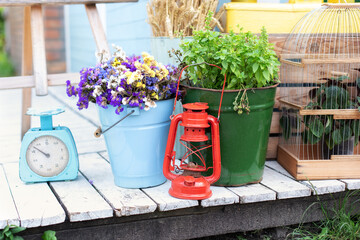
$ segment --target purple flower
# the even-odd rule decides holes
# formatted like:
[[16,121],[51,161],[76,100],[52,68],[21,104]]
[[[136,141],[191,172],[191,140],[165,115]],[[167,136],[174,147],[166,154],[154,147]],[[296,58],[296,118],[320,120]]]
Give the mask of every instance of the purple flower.
[[[123,111],[123,106],[127,105],[131,107],[138,107],[141,109],[157,106],[153,101],[171,98],[175,96],[177,84],[178,69],[174,66],[168,65],[164,67],[170,72],[165,78],[161,73],[163,67],[159,67],[155,62],[147,62],[146,65],[140,56],[133,55],[124,59],[114,57],[105,62],[99,63],[94,67],[82,68],[80,72],[80,83],[76,86],[71,85],[70,80],[66,81],[66,92],[68,96],[75,96],[78,98],[77,105],[80,110],[88,107],[90,101],[104,108],[108,108],[109,105],[115,107],[116,115]],[[139,68],[135,67],[136,61],[141,64],[137,65]],[[129,74],[135,72],[136,70],[136,74]]]
[[74,86],[71,85],[70,80],[67,80],[66,83],[66,92],[69,97],[74,96],[78,95],[77,94],[77,92]]

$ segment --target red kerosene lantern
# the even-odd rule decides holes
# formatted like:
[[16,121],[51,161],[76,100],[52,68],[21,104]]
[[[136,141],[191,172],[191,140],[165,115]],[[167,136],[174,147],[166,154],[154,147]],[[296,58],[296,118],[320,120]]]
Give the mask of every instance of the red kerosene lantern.
[[[212,194],[209,186],[220,178],[221,170],[220,140],[219,133],[219,121],[222,98],[226,80],[226,74],[225,76],[223,87],[219,107],[218,118],[208,114],[205,110],[209,108],[207,103],[198,102],[185,104],[183,105],[184,111],[183,113],[171,116],[171,122],[164,159],[163,172],[166,178],[172,181],[171,188],[168,190],[170,195],[177,198],[199,200],[209,198]],[[179,165],[175,165],[175,155],[174,146],[178,123],[184,127],[184,133],[180,138],[180,143],[186,147],[187,151],[181,159]],[[206,167],[206,162],[200,151],[212,147],[213,166],[211,167]],[[208,137],[205,133],[205,129],[211,127],[211,145],[206,144],[195,146],[191,142],[199,143],[209,141]],[[211,168],[213,169],[213,174],[207,177],[201,176],[201,172],[207,171]],[[201,163],[187,162],[189,155],[199,159]],[[183,170],[183,174],[179,175],[171,172],[175,170]],[[200,64],[196,64],[183,67],[179,77],[180,82],[182,72],[188,67]],[[179,83],[178,81],[176,96],[173,110],[175,110],[176,100],[178,95]],[[209,63],[203,63],[222,69],[219,67]]]

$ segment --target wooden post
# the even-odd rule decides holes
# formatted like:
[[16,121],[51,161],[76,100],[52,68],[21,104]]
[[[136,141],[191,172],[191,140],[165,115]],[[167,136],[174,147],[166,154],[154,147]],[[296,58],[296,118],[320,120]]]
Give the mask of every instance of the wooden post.
[[42,5],[35,5],[31,7],[31,33],[33,53],[33,72],[35,80],[36,95],[41,96],[47,95],[48,90],[47,73],[46,61],[45,46],[44,31],[44,27],[42,11]]
[[[32,74],[32,49],[31,30],[31,26],[30,17],[31,7],[24,7],[23,31],[23,35],[22,58],[22,62],[21,73],[23,76]],[[31,88],[22,88],[22,114],[21,135],[21,139],[30,127],[31,123],[31,117],[25,114],[28,108],[31,107]]]
[[108,46],[105,32],[99,15],[95,4],[86,4],[85,7],[89,21],[93,34],[96,44],[98,52],[100,52],[103,50],[107,51],[110,55],[110,50]]

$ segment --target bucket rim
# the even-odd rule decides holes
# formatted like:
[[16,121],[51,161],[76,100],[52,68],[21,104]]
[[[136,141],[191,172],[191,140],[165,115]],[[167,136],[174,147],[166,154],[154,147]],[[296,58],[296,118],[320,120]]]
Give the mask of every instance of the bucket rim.
[[[186,89],[194,89],[207,91],[214,92],[220,92],[223,90],[221,89],[213,89],[198,87],[194,87],[182,84],[181,87],[185,88]],[[252,90],[263,90],[275,88],[281,83],[277,83],[275,84],[270,86],[257,88],[248,88],[246,89],[247,91]],[[224,92],[228,92],[230,93],[235,92],[244,91],[244,89],[233,89],[229,90],[224,90]]]

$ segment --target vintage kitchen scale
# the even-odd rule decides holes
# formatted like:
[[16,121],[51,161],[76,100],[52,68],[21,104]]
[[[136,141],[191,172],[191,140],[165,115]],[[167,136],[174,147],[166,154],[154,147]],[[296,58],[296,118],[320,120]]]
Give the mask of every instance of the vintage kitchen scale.
[[27,131],[23,138],[20,151],[19,168],[19,173],[21,180],[27,183],[51,181],[72,180],[77,178],[79,166],[78,155],[74,139],[70,130],[70,129],[64,126],[53,126],[52,116],[59,114],[65,111],[63,108],[56,108],[47,110],[29,109],[26,115],[39,116],[41,125],[39,128],[32,128]]

